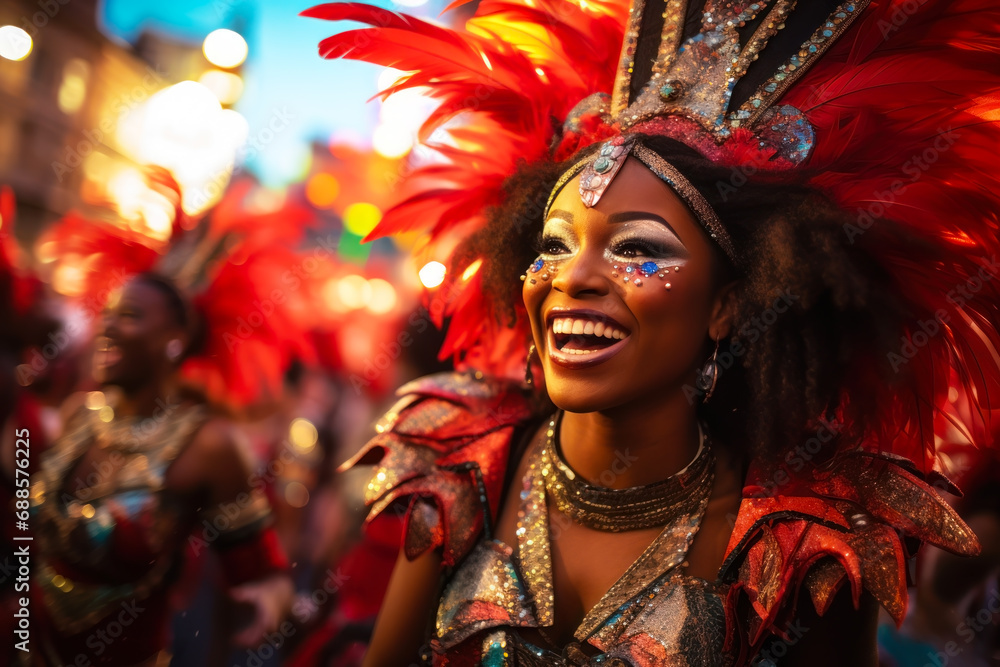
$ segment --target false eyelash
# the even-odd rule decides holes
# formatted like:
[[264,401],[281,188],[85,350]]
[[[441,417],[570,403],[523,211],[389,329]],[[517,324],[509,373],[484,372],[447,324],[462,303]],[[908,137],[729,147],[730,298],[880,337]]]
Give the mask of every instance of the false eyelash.
[[548,251],[548,246],[553,243],[559,243],[568,248],[567,242],[563,239],[557,236],[549,234],[547,235],[542,232],[538,234],[534,243],[534,250],[539,255],[549,255],[553,254]]
[[616,243],[611,251],[616,255],[620,253],[623,246],[635,247],[639,248],[650,257],[664,257],[669,254],[669,249],[662,244],[656,243],[637,236],[635,237],[629,237]]

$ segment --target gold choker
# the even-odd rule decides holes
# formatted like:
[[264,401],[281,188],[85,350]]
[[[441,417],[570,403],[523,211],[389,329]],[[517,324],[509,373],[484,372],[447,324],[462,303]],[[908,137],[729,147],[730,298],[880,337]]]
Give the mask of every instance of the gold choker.
[[561,413],[557,413],[549,423],[546,445],[542,452],[542,473],[547,493],[554,498],[558,510],[580,524],[597,530],[619,532],[665,526],[684,514],[692,512],[710,495],[714,480],[715,460],[703,431],[698,452],[693,460],[682,470],[664,480],[647,485],[618,489],[592,485],[575,473],[563,460],[556,441],[556,426]]

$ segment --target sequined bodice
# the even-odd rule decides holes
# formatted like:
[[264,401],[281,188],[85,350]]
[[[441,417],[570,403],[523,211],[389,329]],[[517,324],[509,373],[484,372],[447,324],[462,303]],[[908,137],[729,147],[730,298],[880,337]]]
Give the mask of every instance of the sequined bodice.
[[558,651],[533,645],[518,634],[517,628],[545,628],[552,624],[554,610],[550,548],[545,485],[540,472],[540,449],[532,452],[520,497],[516,549],[498,540],[482,540],[460,564],[446,586],[439,607],[433,647],[438,656],[458,654],[478,657],[482,665],[608,665],[642,667],[649,665],[725,665],[722,647],[725,634],[724,586],[684,575],[679,568],[702,519],[705,503],[668,526],[609,590],[586,616],[574,634],[574,642]]
[[85,412],[43,458],[42,467],[32,486],[32,508],[41,551],[37,576],[51,616],[59,628],[71,633],[87,626],[123,598],[143,599],[159,586],[172,565],[185,531],[179,530],[178,510],[171,496],[164,491],[164,478],[169,467],[206,417],[201,408],[190,408],[173,417],[156,448],[145,452],[112,453],[120,465],[111,468],[110,461],[93,467],[94,484],[74,498],[63,489],[67,477],[90,447],[97,447],[97,413]]

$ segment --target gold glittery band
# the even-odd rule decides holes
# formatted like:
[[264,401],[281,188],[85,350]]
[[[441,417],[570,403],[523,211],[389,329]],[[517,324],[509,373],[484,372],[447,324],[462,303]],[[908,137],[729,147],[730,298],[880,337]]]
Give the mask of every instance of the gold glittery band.
[[[737,253],[731,238],[712,207],[696,187],[665,159],[636,140],[631,146],[629,153],[640,161],[651,171],[669,186],[685,203],[698,221],[735,266],[740,266]],[[544,218],[548,218],[548,213],[555,198],[568,182],[574,178],[596,159],[593,155],[589,155],[576,163],[559,178],[547,201]]]

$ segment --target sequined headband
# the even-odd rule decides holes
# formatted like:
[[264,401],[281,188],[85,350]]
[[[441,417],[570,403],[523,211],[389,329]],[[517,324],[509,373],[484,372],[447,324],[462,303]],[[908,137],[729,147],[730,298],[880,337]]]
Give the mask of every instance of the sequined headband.
[[683,200],[698,221],[736,267],[740,264],[733,242],[714,210],[702,194],[670,163],[637,140],[618,136],[605,142],[599,150],[597,156],[589,156],[576,163],[559,178],[547,201],[544,218],[548,218],[548,213],[556,196],[568,182],[582,172],[579,189],[581,198],[587,207],[595,206],[630,154],[635,157],[664,182]]

